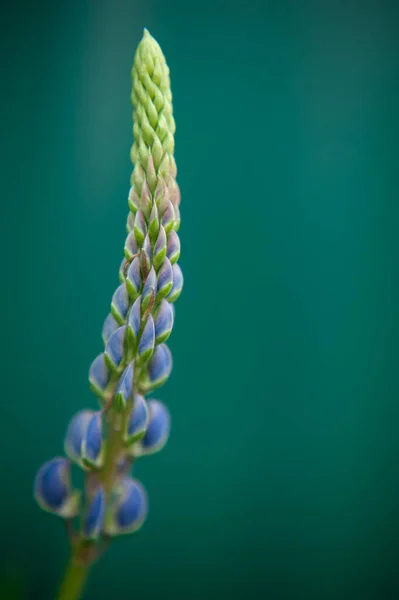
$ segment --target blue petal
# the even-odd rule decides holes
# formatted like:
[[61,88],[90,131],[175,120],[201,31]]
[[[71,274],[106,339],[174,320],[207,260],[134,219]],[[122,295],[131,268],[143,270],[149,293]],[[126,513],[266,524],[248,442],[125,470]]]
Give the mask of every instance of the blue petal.
[[175,302],[179,296],[182,290],[183,284],[183,275],[181,270],[178,264],[174,264],[172,268],[173,270],[173,285],[171,290],[167,298],[169,302]]
[[115,332],[109,339],[105,349],[105,359],[109,367],[114,369],[118,368],[123,358],[124,352],[124,338],[125,334],[126,326],[121,326],[123,327],[118,328]]
[[112,519],[107,522],[107,532],[110,535],[118,535],[132,533],[138,530],[143,523],[148,513],[148,504],[147,495],[142,485],[136,480],[129,477],[124,477],[117,483],[117,499],[112,511]]
[[167,340],[170,334],[173,326],[174,316],[174,312],[171,304],[169,304],[164,298],[161,302],[156,318],[155,323],[155,338],[157,344]]
[[98,411],[93,414],[93,415],[88,424],[82,445],[82,454],[83,460],[87,461],[91,465],[99,466],[101,457],[102,441],[102,413]]
[[72,492],[70,481],[70,462],[63,457],[56,457],[42,465],[36,476],[34,484],[34,496],[40,507],[49,512],[65,517],[71,517],[77,515],[79,500],[79,494]]
[[83,410],[76,413],[69,423],[64,443],[65,453],[73,460],[80,464],[81,464],[81,452],[82,442],[87,430],[89,422],[94,414],[94,411],[90,410]]
[[172,288],[173,282],[173,271],[172,266],[168,258],[166,257],[163,262],[158,275],[157,288],[157,301],[165,297],[169,293]]
[[173,265],[178,259],[180,255],[180,241],[178,236],[175,231],[171,231],[168,241],[167,252],[167,256]]
[[170,375],[172,368],[172,356],[170,350],[165,344],[157,345],[148,365],[148,376],[152,385],[157,385],[158,388]]
[[174,223],[174,211],[172,203],[169,200],[168,203],[164,213],[162,217],[162,224],[164,228],[166,233],[168,233],[172,230]]
[[146,300],[148,303],[148,301],[151,295],[155,290],[156,284],[156,274],[154,268],[152,267],[148,275],[144,285],[142,296],[142,301],[144,304]]
[[117,408],[122,409],[125,407],[132,393],[133,389],[134,361],[132,361],[125,369],[122,374],[119,380],[115,395],[115,403]]
[[134,301],[139,294],[140,289],[141,285],[141,281],[140,262],[139,257],[135,257],[131,263],[127,272],[126,284],[129,295]]
[[126,283],[122,283],[116,290],[113,296],[111,305],[111,309],[112,313],[117,321],[121,324],[125,322],[129,308],[129,298]]
[[96,357],[92,363],[89,372],[89,378],[90,386],[92,390],[95,394],[101,398],[103,398],[106,387],[110,379],[110,373],[107,365],[105,361],[105,357],[104,353],[102,353]]
[[130,311],[128,321],[128,330],[129,342],[132,343],[134,349],[136,348],[137,340],[139,334],[141,323],[141,296],[139,296],[134,303]]
[[[134,255],[138,253],[138,247],[136,239],[134,235],[134,232],[131,231],[127,237],[125,243],[124,252],[126,259],[129,259]],[[133,215],[129,214],[130,222],[128,218],[128,221],[129,227],[132,228],[132,223],[131,219]]]
[[85,537],[92,539],[96,538],[101,532],[103,526],[105,511],[105,496],[102,488],[99,487],[94,496],[90,504],[89,509],[85,518],[83,528],[83,533]]
[[136,440],[144,435],[147,425],[149,417],[149,412],[147,404],[143,396],[135,393],[134,400],[133,410],[129,419],[127,435],[129,444]]
[[145,435],[142,440],[138,443],[134,449],[134,455],[139,456],[152,454],[162,449],[165,445],[169,436],[171,423],[170,414],[168,410],[164,404],[157,400],[149,400],[148,404],[150,412],[150,418]]
[[143,332],[140,339],[138,353],[139,358],[143,361],[148,360],[152,354],[154,350],[155,342],[155,332],[154,321],[152,315],[150,314],[147,319]]
[[110,313],[107,317],[104,322],[102,333],[104,344],[108,344],[107,343],[112,334],[118,329],[119,325],[112,314]]

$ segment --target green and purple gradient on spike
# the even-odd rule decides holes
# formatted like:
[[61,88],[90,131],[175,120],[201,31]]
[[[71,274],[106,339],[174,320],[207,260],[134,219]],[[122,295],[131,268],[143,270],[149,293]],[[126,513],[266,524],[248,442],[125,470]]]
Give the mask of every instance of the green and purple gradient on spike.
[[[180,242],[177,234],[180,224],[180,193],[176,180],[177,171],[174,156],[175,121],[173,117],[169,70],[159,45],[146,30],[135,54],[132,72],[133,136],[134,141],[131,151],[133,166],[128,197],[127,238],[121,241],[122,261],[119,270],[119,281],[110,303],[110,311],[102,327],[103,350],[94,360],[89,371],[90,388],[98,398],[101,410],[83,409],[71,419],[64,442],[64,449],[69,459],[58,457],[47,462],[40,469],[35,481],[35,496],[41,507],[70,521],[80,513],[80,529],[74,530],[71,562],[59,597],[78,598],[80,594],[65,596],[65,589],[71,591],[74,567],[78,563],[87,569],[97,558],[96,550],[101,540],[136,531],[145,520],[148,510],[147,495],[142,485],[131,476],[135,461],[140,457],[156,453],[165,446],[170,432],[170,412],[159,400],[146,400],[144,396],[165,383],[172,371],[172,355],[166,344],[173,327],[175,311],[173,304],[180,295],[183,284],[182,272],[177,263],[180,255]],[[85,476],[84,494],[72,488],[71,467],[83,469]]]

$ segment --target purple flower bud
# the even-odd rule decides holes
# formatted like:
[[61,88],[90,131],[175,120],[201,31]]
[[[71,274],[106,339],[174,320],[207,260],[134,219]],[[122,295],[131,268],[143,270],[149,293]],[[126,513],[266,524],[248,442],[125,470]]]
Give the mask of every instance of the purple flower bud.
[[140,262],[139,257],[135,257],[131,263],[128,270],[127,274],[126,283],[128,293],[133,302],[139,294],[141,285],[141,281]]
[[155,296],[156,280],[156,274],[154,268],[152,267],[145,282],[143,289],[142,296],[142,307],[141,305],[142,313],[146,311],[151,300],[151,298]]
[[102,336],[104,344],[106,345],[109,339],[114,332],[118,329],[119,325],[112,314],[109,314],[106,318],[104,322],[102,333]]
[[146,374],[141,383],[141,392],[146,393],[159,387],[165,383],[171,373],[172,367],[172,356],[168,347],[164,344],[161,344],[156,347],[152,356],[148,363]]
[[162,263],[166,255],[167,243],[167,239],[166,235],[165,230],[161,224],[159,231],[157,239],[155,245],[153,255],[153,262],[155,269],[158,269]]
[[123,358],[124,352],[124,341],[126,326],[122,326],[117,329],[114,334],[111,335],[105,348],[105,360],[107,365],[110,369],[114,371],[118,370]]
[[172,265],[178,261],[180,254],[180,241],[178,236],[175,231],[171,231],[168,241],[167,250],[167,255]]
[[150,314],[147,319],[146,323],[139,342],[138,353],[138,357],[141,364],[147,361],[151,356],[154,350],[155,342],[155,332],[154,321],[152,315]]
[[173,271],[173,285],[171,290],[166,299],[170,302],[174,302],[177,300],[181,293],[183,285],[183,275],[181,270],[178,264],[174,264],[172,267]]
[[172,330],[174,318],[174,314],[173,307],[163,298],[159,307],[155,320],[155,341],[157,345],[167,340]]
[[146,224],[144,214],[140,208],[136,214],[134,224],[134,229],[133,229],[136,240],[139,246],[142,246],[146,233]]
[[132,256],[138,253],[138,247],[136,239],[133,231],[131,231],[127,237],[125,242],[124,251],[125,258],[128,260],[132,258]]
[[157,285],[156,300],[158,302],[169,294],[172,288],[173,284],[173,269],[171,264],[167,256],[164,260],[159,272],[158,275]]

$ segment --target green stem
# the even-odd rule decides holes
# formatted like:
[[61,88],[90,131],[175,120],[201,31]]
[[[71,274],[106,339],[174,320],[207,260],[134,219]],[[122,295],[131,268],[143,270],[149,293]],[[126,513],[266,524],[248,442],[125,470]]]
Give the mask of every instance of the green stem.
[[57,598],[57,600],[78,600],[81,598],[86,581],[88,577],[90,565],[85,563],[78,558],[75,553],[73,553],[64,575]]

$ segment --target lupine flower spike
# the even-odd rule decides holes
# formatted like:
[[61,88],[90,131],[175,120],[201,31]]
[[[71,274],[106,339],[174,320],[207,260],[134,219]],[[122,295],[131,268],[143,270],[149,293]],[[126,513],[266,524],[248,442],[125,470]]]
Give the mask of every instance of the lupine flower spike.
[[[160,401],[155,399],[146,400],[145,396],[164,384],[172,371],[172,355],[166,343],[174,325],[174,303],[182,291],[183,277],[179,266],[180,244],[177,232],[180,225],[180,193],[176,180],[177,171],[174,156],[175,123],[173,118],[169,71],[159,45],[146,30],[135,55],[132,73],[133,134],[131,187],[128,196],[127,236],[123,248],[123,257],[119,270],[119,283],[110,301],[110,311],[104,322],[102,330],[103,350],[94,360],[89,370],[90,387],[100,406],[79,411],[70,421],[64,442],[64,451],[68,458],[58,457],[44,463],[35,478],[34,496],[43,509],[66,520],[72,541],[71,562],[60,590],[59,598],[74,600],[80,597],[87,569],[98,557],[105,543],[120,535],[130,534],[138,530],[146,519],[148,508],[147,494],[142,484],[131,476],[136,459],[159,452],[166,444],[170,430],[170,412]],[[84,493],[74,489],[72,483],[72,468],[82,469],[85,478]]]

